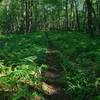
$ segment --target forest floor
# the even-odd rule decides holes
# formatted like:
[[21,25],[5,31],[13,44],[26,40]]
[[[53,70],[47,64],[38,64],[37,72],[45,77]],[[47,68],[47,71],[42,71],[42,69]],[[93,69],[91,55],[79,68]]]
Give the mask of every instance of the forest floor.
[[[48,33],[48,37],[42,32],[35,32],[35,33],[23,35],[22,34],[16,35],[17,34],[11,35],[12,34],[6,35],[0,35],[0,89],[4,89],[6,88],[11,90],[15,90],[18,92],[9,98],[16,98],[14,99],[9,99],[7,98],[6,100],[26,100],[22,98],[27,94],[28,100],[33,100],[31,99],[34,97],[30,98],[30,94],[35,97],[37,99],[35,100],[40,100],[39,96],[40,97],[42,98],[41,100],[45,98],[48,100],[84,100],[84,96],[86,100],[93,100],[90,98],[100,98],[100,88],[99,90],[100,84],[100,42],[99,37],[92,38],[85,34],[85,35],[80,33],[70,32],[50,32]],[[0,93],[0,100],[5,100],[5,96],[3,97],[2,93]],[[28,85],[29,86],[24,86],[25,88],[22,87],[24,83]],[[34,91],[28,87],[35,87]],[[92,91],[91,95],[87,92]],[[26,93],[30,91],[32,91],[28,94]],[[33,75],[34,77],[31,76]],[[17,88],[16,86],[17,83]],[[20,87],[21,89],[18,88]]]

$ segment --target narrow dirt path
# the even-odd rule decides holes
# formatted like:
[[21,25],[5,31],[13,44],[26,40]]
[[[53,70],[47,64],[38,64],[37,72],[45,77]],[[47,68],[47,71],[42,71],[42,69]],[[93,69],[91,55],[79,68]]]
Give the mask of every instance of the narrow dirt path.
[[46,64],[47,64],[49,68],[48,68],[47,72],[45,72],[43,76],[44,76],[45,80],[45,82],[43,84],[43,89],[46,93],[48,96],[47,95],[47,100],[67,100],[66,97],[65,93],[62,91],[61,87],[56,80],[58,80],[60,77],[61,73],[59,69],[60,69],[61,65],[59,60],[61,59],[57,50],[54,50],[54,47],[52,46],[54,46],[49,36],[48,37],[48,33],[45,33],[45,35],[48,43],[47,47],[48,45],[46,55]]

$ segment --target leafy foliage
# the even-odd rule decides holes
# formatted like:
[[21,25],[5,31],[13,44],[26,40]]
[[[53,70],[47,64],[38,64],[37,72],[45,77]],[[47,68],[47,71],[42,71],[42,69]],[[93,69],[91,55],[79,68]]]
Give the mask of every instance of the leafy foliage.
[[[10,96],[11,100],[19,100],[26,99],[31,100],[31,98],[38,97],[38,96],[42,98],[43,99],[45,98],[44,94],[41,91],[41,83],[45,80],[42,76],[42,72],[44,72],[48,69],[46,65],[45,64],[45,59],[46,55],[45,53],[47,49],[47,43],[46,38],[42,32],[38,32],[34,33],[25,35],[1,35],[0,38],[0,88],[13,90],[17,90],[15,94],[14,92],[12,96]],[[62,67],[60,78],[57,79],[57,83],[61,85],[62,90],[64,90],[67,96],[68,95],[69,96],[69,100],[84,100],[84,98],[88,100],[99,100],[100,86],[100,50],[99,46],[100,42],[99,38],[92,38],[87,35],[85,36],[86,35],[79,33],[65,32],[59,33],[61,32],[51,32],[53,33],[48,32],[49,36],[53,42],[53,48],[59,51],[59,53],[61,57],[62,62],[61,65],[63,66],[58,66],[58,68]],[[35,87],[35,89],[39,88],[39,91],[32,89],[29,86],[31,85]],[[58,56],[54,59],[58,61],[59,61]]]

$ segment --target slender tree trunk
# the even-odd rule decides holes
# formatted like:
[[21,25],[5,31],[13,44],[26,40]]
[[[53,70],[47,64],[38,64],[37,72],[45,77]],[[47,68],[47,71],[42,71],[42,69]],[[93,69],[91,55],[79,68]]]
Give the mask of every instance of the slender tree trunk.
[[77,31],[80,31],[80,24],[78,11],[77,4],[75,0],[75,7],[76,15],[77,27]]
[[93,33],[93,28],[92,15],[92,10],[91,6],[92,4],[90,0],[86,0],[87,10],[87,21],[88,27],[88,31],[91,35],[91,36],[95,35]]
[[65,10],[66,16],[66,27],[65,27],[68,32],[68,0],[66,0],[66,5],[65,6],[66,12]]
[[32,32],[32,15],[33,9],[32,11],[33,7],[33,0],[30,0],[29,3],[29,26],[28,31],[29,33]]
[[98,0],[96,1],[97,11],[96,9],[97,13],[96,15],[97,15],[98,28],[98,33],[100,33],[100,20],[99,22],[100,18],[100,0]]

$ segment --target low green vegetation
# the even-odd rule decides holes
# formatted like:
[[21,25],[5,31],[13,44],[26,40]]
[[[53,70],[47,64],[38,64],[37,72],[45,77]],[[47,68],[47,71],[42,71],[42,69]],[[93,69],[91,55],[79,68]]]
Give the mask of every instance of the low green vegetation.
[[100,0],[0,0],[0,100],[100,100]]
[[[5,100],[4,98],[8,98],[6,100],[45,100],[47,99],[47,95],[45,93],[42,88],[42,83],[43,83],[45,79],[42,74],[48,70],[48,66],[45,62],[46,58],[46,53],[48,46],[47,39],[44,33],[42,32],[35,32],[31,34],[21,35],[23,34],[11,35],[0,35],[0,92],[1,90],[0,96],[0,100]],[[48,32],[49,37],[51,40],[53,45],[52,46],[53,49],[58,51],[58,52],[60,56],[59,62],[61,63],[61,66],[57,66],[58,69],[60,69],[61,76],[56,80],[55,80],[57,84],[60,84],[61,89],[66,95],[66,96],[65,100],[67,100],[67,96],[69,100],[100,100],[100,45],[100,41],[98,37],[92,38],[90,36],[75,32]],[[4,91],[10,91],[10,93],[6,92]],[[54,60],[58,60],[56,57]],[[55,64],[58,65],[60,64]]]

